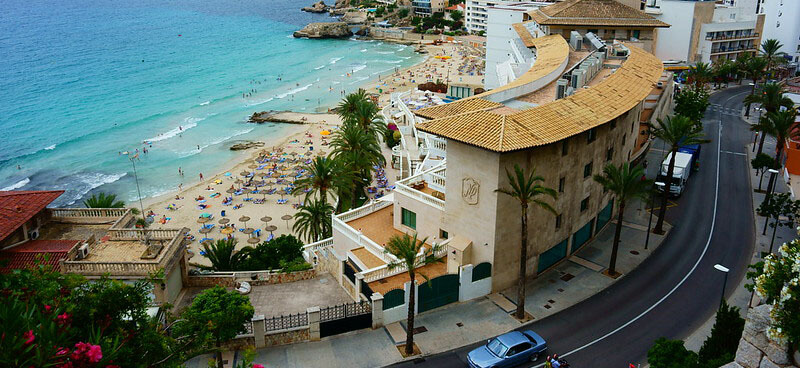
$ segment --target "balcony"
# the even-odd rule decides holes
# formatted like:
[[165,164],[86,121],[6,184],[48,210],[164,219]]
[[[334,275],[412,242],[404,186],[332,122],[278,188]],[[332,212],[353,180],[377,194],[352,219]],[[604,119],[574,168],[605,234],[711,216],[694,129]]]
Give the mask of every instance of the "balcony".
[[441,210],[444,211],[445,201],[446,166],[442,164],[424,172],[399,181],[395,183],[396,187],[395,192],[396,192]]
[[747,35],[733,35],[729,36],[723,35],[717,35],[710,37],[706,36],[705,40],[716,41],[741,40],[748,39],[754,39],[759,37],[759,33],[755,32]]
[[722,54],[739,52],[744,51],[756,51],[756,46],[754,45],[746,45],[748,46],[726,47],[721,47],[716,49],[712,48],[711,50],[711,54]]

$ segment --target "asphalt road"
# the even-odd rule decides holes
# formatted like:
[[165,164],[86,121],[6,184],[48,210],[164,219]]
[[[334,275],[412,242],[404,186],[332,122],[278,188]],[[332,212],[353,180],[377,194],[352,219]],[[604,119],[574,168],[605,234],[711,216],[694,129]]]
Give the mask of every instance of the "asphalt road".
[[[549,352],[563,356],[576,368],[627,368],[629,363],[646,364],[646,351],[658,337],[681,339],[687,337],[714,314],[719,305],[724,274],[712,268],[717,262],[731,269],[725,295],[730,295],[746,273],[754,245],[754,231],[752,205],[748,175],[749,163],[743,153],[751,135],[748,124],[735,115],[709,110],[704,120],[706,137],[712,141],[705,145],[701,153],[701,169],[690,178],[687,191],[677,201],[679,206],[668,209],[667,219],[674,227],[663,244],[633,272],[602,292],[572,307],[526,326],[542,335],[549,342]],[[466,367],[466,354],[480,344],[476,344],[398,365],[405,367]],[[744,86],[721,91],[711,96],[710,102],[738,112],[749,87]]]

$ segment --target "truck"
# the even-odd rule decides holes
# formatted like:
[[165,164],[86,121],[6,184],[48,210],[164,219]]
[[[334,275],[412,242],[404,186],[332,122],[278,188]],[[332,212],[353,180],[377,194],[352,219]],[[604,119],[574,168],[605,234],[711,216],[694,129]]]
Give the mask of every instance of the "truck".
[[[673,177],[670,181],[670,195],[676,197],[681,195],[691,174],[694,163],[694,154],[678,151],[675,157],[675,162],[673,172]],[[656,182],[660,182],[667,183],[667,178],[670,161],[672,157],[672,151],[666,157],[661,165],[660,171],[656,178]],[[659,190],[664,190],[660,186]]]

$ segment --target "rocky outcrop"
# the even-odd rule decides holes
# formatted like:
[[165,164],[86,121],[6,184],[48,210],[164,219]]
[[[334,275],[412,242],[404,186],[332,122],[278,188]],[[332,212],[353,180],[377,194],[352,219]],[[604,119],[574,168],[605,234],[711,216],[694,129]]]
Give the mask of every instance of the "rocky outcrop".
[[353,35],[347,23],[343,22],[323,22],[319,23],[310,23],[301,30],[294,32],[293,36],[297,38],[303,37],[312,38],[345,38]]
[[366,23],[367,19],[366,13],[358,11],[351,11],[346,13],[339,19],[343,22],[350,24],[362,24]]
[[764,304],[751,309],[747,316],[746,322],[735,357],[735,361],[723,366],[722,368],[798,368],[791,363],[792,358],[789,354],[787,345],[778,343],[769,339],[766,334],[766,330],[769,326],[771,305]]
[[369,27],[365,26],[362,26],[354,33],[358,36],[367,36],[369,33]]
[[246,141],[248,142],[237,143],[231,146],[229,150],[235,151],[242,150],[246,150],[252,148],[257,148],[262,147],[266,144],[264,142],[256,141],[255,142],[251,141]]
[[320,0],[320,1],[312,5],[307,7],[303,7],[301,10],[306,12],[317,13],[324,13],[328,11],[329,10],[329,6],[328,6],[323,2],[325,1]]
[[348,7],[350,2],[349,0],[336,0],[335,3],[334,8],[339,9]]

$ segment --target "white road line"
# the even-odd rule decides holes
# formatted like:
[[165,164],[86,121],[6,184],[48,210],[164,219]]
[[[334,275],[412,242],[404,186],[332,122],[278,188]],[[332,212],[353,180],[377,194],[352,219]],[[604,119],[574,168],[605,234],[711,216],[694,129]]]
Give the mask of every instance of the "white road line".
[[[713,236],[715,226],[717,210],[720,166],[721,140],[722,122],[718,118],[719,129],[718,127],[718,140],[716,174],[714,203],[711,227],[708,236],[707,242],[701,254],[698,258],[696,262],[686,275],[665,295],[654,304],[644,311],[629,321],[610,332],[580,347],[561,355],[563,358],[582,350],[601,341],[625,328],[640,319],[660,304],[670,296],[681,286],[682,286],[695,270],[707,252]],[[531,367],[534,368],[543,367],[544,363]]]
[[737,155],[746,156],[746,154],[744,153],[739,152],[725,151],[721,151],[721,153]]

